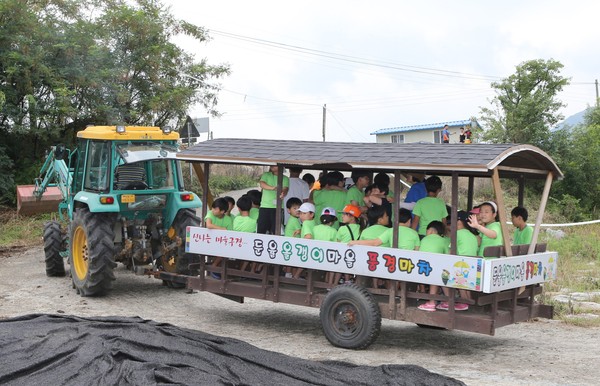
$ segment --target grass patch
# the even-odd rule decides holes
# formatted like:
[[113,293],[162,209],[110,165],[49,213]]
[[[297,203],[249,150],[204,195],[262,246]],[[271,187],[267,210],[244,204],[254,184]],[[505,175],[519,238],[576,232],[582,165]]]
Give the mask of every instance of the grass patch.
[[42,244],[42,238],[44,223],[50,220],[50,214],[46,214],[28,217],[29,216],[18,216],[15,210],[2,209],[0,212],[0,247],[7,247],[30,246],[38,245]]
[[592,225],[573,227],[564,230],[565,236],[561,239],[548,238],[544,236],[547,240],[548,244],[548,250],[557,251],[559,255],[558,268],[558,279],[545,285],[548,291],[556,292],[561,289],[568,288],[570,292],[583,292],[596,291],[600,290],[600,224],[592,224]]

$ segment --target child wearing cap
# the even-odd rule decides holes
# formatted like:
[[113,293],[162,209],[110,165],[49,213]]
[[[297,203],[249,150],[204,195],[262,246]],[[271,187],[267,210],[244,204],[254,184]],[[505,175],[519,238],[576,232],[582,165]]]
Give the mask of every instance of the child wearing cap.
[[336,241],[346,243],[350,242],[350,241],[359,239],[362,229],[362,225],[360,220],[361,216],[361,211],[359,207],[354,205],[346,205],[342,212],[342,223],[339,228],[336,235]]
[[322,210],[320,218],[320,224],[314,226],[313,231],[313,239],[317,240],[326,241],[336,241],[336,236],[337,232],[332,226],[337,220],[335,208],[327,207]]
[[495,203],[491,201],[482,203],[479,207],[480,208],[479,219],[477,215],[470,215],[468,225],[479,232],[481,237],[481,243],[479,247],[478,256],[484,257],[485,248],[489,246],[499,246],[503,245],[503,238],[500,224],[497,218],[497,207]]
[[533,228],[527,225],[528,214],[527,210],[523,207],[515,207],[511,212],[512,223],[515,227],[514,240],[513,245],[530,244],[532,240],[533,232]]
[[288,220],[285,226],[284,235],[288,237],[299,237],[301,232],[301,224],[299,218],[299,214],[298,210],[302,204],[302,202],[299,198],[295,197],[290,197],[286,203],[286,209],[289,214]]
[[303,203],[298,209],[299,218],[301,223],[301,238],[313,239],[313,232],[315,225],[314,217],[315,215],[315,206],[310,203]]
[[[442,222],[433,220],[429,223],[426,232],[426,236],[421,240],[420,251],[425,252],[447,254],[449,251],[449,244],[447,238],[444,237],[444,225]],[[419,309],[425,311],[436,311],[436,302],[433,298],[418,306]],[[440,286],[430,285],[429,292],[430,295],[437,295]]]
[[429,222],[434,221],[439,221],[445,224],[448,214],[445,203],[438,196],[441,191],[442,185],[441,179],[437,176],[431,176],[425,180],[425,187],[427,191],[427,197],[418,200],[413,209],[414,218],[412,222],[412,228],[419,231],[418,232],[421,237],[425,237]]
[[[336,241],[341,242],[346,244],[353,240],[358,240],[363,229],[363,225],[361,221],[361,211],[359,207],[354,205],[346,205],[343,210],[342,215],[342,223],[336,234]],[[338,283],[343,284],[343,282],[352,282],[352,275],[348,274],[344,274],[344,280],[340,282],[341,274],[337,273],[331,283]]]
[[[314,233],[315,223],[314,219],[315,213],[315,208],[314,204],[306,202],[301,205],[298,209],[299,218],[302,224],[301,231],[301,238],[314,239]],[[303,268],[296,268],[293,274],[293,278],[298,279],[303,271]]]

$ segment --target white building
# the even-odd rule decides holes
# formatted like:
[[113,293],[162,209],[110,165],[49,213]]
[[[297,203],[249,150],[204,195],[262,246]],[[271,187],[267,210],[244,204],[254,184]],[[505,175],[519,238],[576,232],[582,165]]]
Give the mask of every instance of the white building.
[[371,133],[371,135],[376,135],[376,143],[412,143],[416,142],[441,143],[441,132],[446,124],[449,126],[450,138],[450,143],[459,143],[460,128],[470,128],[472,131],[479,126],[476,120],[466,120],[445,122],[411,126],[397,127],[381,129]]

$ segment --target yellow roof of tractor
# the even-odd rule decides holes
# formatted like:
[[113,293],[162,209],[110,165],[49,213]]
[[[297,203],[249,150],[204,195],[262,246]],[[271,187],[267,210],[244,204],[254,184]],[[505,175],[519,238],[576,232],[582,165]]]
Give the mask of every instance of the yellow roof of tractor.
[[77,133],[77,138],[111,140],[178,140],[180,135],[176,132],[173,132],[170,127],[166,126],[164,128],[149,126],[90,126],[85,129]]

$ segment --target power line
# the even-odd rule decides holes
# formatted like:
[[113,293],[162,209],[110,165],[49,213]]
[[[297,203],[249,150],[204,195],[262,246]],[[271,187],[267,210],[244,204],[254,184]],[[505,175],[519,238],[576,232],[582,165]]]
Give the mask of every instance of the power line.
[[252,43],[286,50],[311,55],[322,57],[358,64],[409,72],[426,74],[430,75],[465,79],[486,80],[498,80],[503,78],[497,76],[493,76],[465,73],[454,71],[402,64],[388,61],[374,60],[348,55],[319,50],[293,45],[231,33],[217,30],[209,29],[209,32],[225,37],[244,41]]

